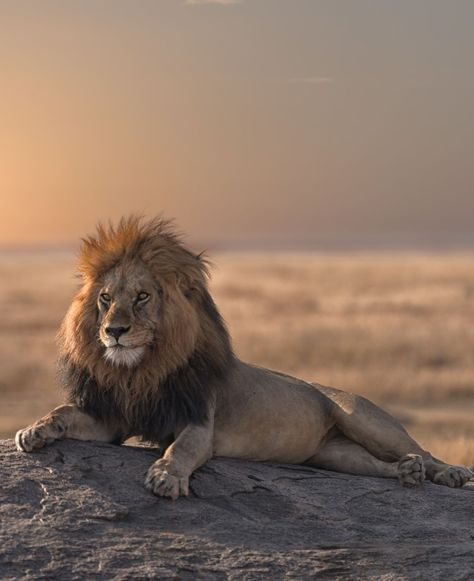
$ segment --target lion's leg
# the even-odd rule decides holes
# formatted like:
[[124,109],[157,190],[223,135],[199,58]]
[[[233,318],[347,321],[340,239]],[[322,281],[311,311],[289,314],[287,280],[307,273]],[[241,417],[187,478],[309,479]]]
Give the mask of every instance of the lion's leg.
[[168,497],[174,500],[181,495],[187,496],[189,491],[189,478],[192,472],[212,457],[214,429],[213,409],[211,416],[205,424],[201,425],[190,424],[184,428],[177,438],[166,450],[163,456],[152,465],[148,471],[145,481],[145,486],[156,495]]
[[351,440],[358,443],[379,459],[386,461],[396,461],[408,454],[420,454],[424,459],[430,459],[431,455],[420,446],[407,432],[400,422],[364,397],[344,392],[331,388],[322,388],[323,393],[333,402],[332,414],[339,430]]
[[474,474],[468,469],[461,466],[452,466],[433,458],[431,454],[420,446],[407,432],[400,422],[383,410],[365,398],[330,388],[322,388],[321,391],[334,403],[332,411],[338,429],[351,440],[358,443],[380,460],[396,462],[409,455],[418,455],[422,457],[426,472],[426,477],[435,483],[455,487],[464,485]]
[[81,440],[94,440],[104,442],[110,442],[120,439],[120,431],[117,427],[107,426],[81,411],[76,406],[68,404],[57,407],[48,414],[27,428],[18,431],[15,438],[16,446],[20,451],[31,452],[55,441],[66,438]]
[[386,462],[377,458],[360,445],[350,440],[342,434],[338,434],[324,444],[321,448],[308,462],[321,468],[352,474],[367,476],[390,478],[398,478],[402,484],[410,486],[421,484],[426,476],[421,456],[414,454],[407,455],[395,462]]

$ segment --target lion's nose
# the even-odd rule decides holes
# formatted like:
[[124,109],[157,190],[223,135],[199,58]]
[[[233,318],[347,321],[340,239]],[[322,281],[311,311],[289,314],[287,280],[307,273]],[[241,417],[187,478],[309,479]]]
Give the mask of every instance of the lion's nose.
[[120,337],[120,336],[127,332],[130,328],[130,326],[126,327],[122,326],[118,327],[106,327],[105,331],[107,335],[114,337],[117,341]]

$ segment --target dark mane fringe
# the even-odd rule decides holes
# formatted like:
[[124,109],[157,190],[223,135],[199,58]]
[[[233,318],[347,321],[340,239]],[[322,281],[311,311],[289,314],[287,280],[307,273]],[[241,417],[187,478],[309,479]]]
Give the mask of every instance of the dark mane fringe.
[[[95,377],[84,368],[72,362],[66,354],[59,361],[60,378],[67,393],[67,400],[95,418],[110,424],[122,425],[127,432],[124,436],[138,435],[149,441],[161,442],[189,423],[201,424],[208,420],[209,403],[216,397],[219,384],[232,367],[234,357],[226,327],[207,289],[201,297],[201,307],[211,321],[219,338],[220,354],[214,353],[210,345],[205,343],[196,349],[186,363],[171,373],[158,384],[142,394],[138,393],[131,394],[126,398],[112,386],[100,385]],[[133,373],[130,377],[130,389],[133,390]]]

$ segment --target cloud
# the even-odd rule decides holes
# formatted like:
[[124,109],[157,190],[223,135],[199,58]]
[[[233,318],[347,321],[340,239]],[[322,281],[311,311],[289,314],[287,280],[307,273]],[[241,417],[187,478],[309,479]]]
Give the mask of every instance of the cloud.
[[334,79],[330,77],[295,77],[287,79],[288,84],[289,83],[314,84],[328,84],[333,83]]
[[185,0],[185,4],[188,5],[207,5],[211,4],[222,5],[232,5],[239,4],[243,3],[243,0]]

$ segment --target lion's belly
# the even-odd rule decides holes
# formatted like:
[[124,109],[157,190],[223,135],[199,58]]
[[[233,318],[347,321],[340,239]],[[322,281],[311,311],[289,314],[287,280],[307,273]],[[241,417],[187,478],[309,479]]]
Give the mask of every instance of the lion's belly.
[[246,377],[247,383],[238,385],[229,396],[221,404],[223,409],[217,409],[215,423],[214,446],[214,454],[219,456],[236,457],[256,460],[300,463],[305,461],[315,454],[333,422],[330,417],[326,398],[307,384],[290,383],[287,379],[273,376],[262,375],[261,370],[251,368],[250,377]]
[[[218,456],[239,458],[263,461],[272,461],[290,463],[303,463],[315,454],[325,433],[319,435],[313,430],[313,437],[296,433],[291,429],[280,429],[277,434],[271,431],[265,435],[259,434],[252,430],[226,430],[222,432],[216,430],[214,441],[214,455]],[[308,425],[309,430],[315,426]]]

